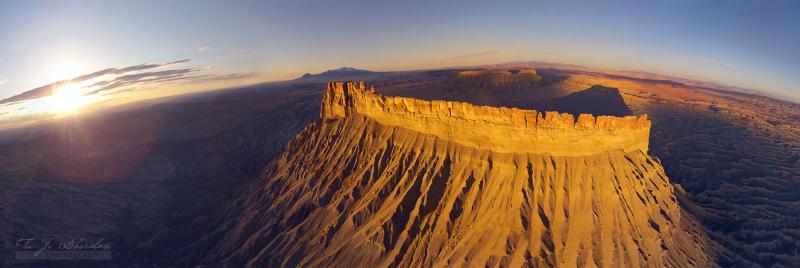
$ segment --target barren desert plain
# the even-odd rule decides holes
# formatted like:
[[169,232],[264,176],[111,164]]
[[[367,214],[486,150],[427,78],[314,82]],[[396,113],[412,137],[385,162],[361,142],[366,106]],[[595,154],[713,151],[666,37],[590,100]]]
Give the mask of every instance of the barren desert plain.
[[[716,84],[645,73],[614,71],[539,62],[517,62],[461,68],[395,72],[376,72],[345,68],[285,81],[131,103],[84,116],[63,118],[0,131],[0,254],[3,266],[189,267],[194,266],[306,267],[585,266],[623,267],[800,266],[800,184],[800,104]],[[30,262],[13,258],[19,240],[46,234],[63,241],[79,237],[111,244],[113,258],[104,261]]]

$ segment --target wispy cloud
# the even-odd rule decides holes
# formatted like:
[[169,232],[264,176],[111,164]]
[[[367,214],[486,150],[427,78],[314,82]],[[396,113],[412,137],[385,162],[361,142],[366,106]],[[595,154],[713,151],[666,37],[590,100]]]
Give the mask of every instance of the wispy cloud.
[[8,80],[0,80],[0,85],[2,85],[8,82],[6,81]]
[[201,75],[189,77],[186,78],[187,81],[195,83],[198,82],[225,81],[232,80],[237,80],[251,78],[258,76],[256,73],[233,73],[231,74],[209,75]]
[[196,51],[198,52],[202,52],[207,50],[211,48],[209,46],[205,46],[203,47],[197,48]]
[[77,83],[92,79],[106,75],[118,75],[138,71],[168,66],[173,65],[186,63],[192,60],[190,59],[184,59],[182,60],[174,61],[161,64],[143,64],[137,65],[121,68],[110,68],[102,70],[75,78],[71,79],[69,82],[73,83]]
[[101,81],[90,86],[93,90],[87,94],[93,94],[116,89],[138,85],[147,84],[185,79],[187,74],[195,73],[201,71],[198,69],[177,69],[173,70],[169,70],[153,72],[145,72],[120,76],[112,80]]
[[12,97],[0,101],[1,104],[30,100],[51,95],[54,90],[65,84],[78,84],[80,88],[86,91],[85,95],[89,96],[96,94],[108,95],[123,91],[131,91],[146,87],[150,88],[162,86],[171,83],[196,83],[200,81],[219,81],[241,79],[255,76],[251,73],[207,74],[212,68],[189,68],[158,70],[153,70],[162,67],[173,66],[189,62],[191,58],[164,63],[156,64],[149,63],[117,68],[109,68],[76,77],[68,80],[60,81],[27,91]]
[[125,67],[115,68],[109,68],[83,75],[67,80],[59,81],[33,89],[0,101],[1,104],[25,100],[37,98],[52,94],[53,90],[64,84],[73,84],[82,83],[91,80],[103,78],[105,76],[116,76],[134,72],[180,64],[182,64],[190,61],[191,59],[180,60],[158,64],[148,63]]

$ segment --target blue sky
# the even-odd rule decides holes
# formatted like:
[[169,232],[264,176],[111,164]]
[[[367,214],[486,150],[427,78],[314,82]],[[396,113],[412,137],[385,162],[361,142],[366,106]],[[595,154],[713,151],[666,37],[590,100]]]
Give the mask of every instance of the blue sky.
[[195,83],[193,87],[216,86],[293,78],[302,74],[346,66],[377,70],[402,70],[525,60],[538,60],[612,69],[639,70],[723,83],[792,96],[800,96],[800,7],[800,1],[557,1],[538,2],[480,1],[264,1],[1,1],[0,9],[0,99],[57,81],[109,68],[192,59],[180,67],[198,74],[237,78],[205,83]]

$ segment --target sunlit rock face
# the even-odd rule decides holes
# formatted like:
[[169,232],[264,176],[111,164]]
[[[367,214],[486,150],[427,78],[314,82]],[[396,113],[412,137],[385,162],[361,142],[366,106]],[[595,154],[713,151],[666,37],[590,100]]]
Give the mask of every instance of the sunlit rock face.
[[398,126],[471,147],[506,153],[541,153],[572,156],[589,155],[620,149],[627,152],[638,151],[647,152],[648,146],[650,123],[646,116],[630,116],[624,117],[580,115],[577,122],[572,114],[553,112],[540,113],[536,111],[502,107],[476,106],[464,102],[430,101],[399,97],[384,97],[365,87],[363,83],[349,83],[333,82],[329,83],[322,102],[322,118],[339,118],[351,115],[363,115],[388,126]]
[[240,200],[242,211],[228,215],[233,221],[215,250],[231,266],[272,267],[276,266],[333,267],[498,267],[592,267],[692,267],[708,265],[713,247],[693,219],[683,214],[676,200],[675,192],[658,160],[647,153],[647,139],[650,123],[645,117],[593,117],[583,114],[576,123],[571,115],[501,108],[478,107],[463,103],[383,97],[359,83],[330,83],[324,96],[320,119],[309,125],[289,143],[284,153],[267,167],[259,187],[250,188]]

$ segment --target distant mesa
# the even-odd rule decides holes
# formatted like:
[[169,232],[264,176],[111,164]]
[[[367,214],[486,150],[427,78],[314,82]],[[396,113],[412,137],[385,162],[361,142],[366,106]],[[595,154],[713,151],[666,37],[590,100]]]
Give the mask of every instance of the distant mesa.
[[463,78],[481,78],[489,80],[493,80],[493,82],[502,82],[510,80],[537,81],[541,79],[541,77],[535,69],[483,69],[481,70],[467,70],[458,72],[456,77]]
[[481,90],[518,90],[535,88],[540,82],[542,78],[535,69],[505,69],[503,70],[469,70],[456,73],[453,85],[453,89],[464,94],[479,94]]
[[[537,102],[549,100],[569,95],[578,91],[585,89],[585,85],[563,81],[567,78],[554,74],[548,70],[538,70],[531,68],[511,68],[509,69],[456,69],[427,71],[422,74],[427,80],[424,87],[419,87],[397,91],[392,88],[384,88],[385,92],[392,92],[393,94],[430,100],[435,99],[443,99],[466,102],[479,105],[515,107],[524,108],[539,108],[531,106]],[[604,113],[598,115],[610,115]]]

